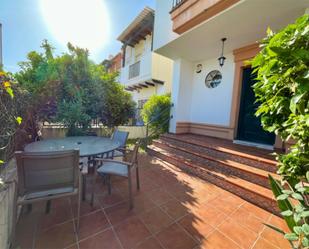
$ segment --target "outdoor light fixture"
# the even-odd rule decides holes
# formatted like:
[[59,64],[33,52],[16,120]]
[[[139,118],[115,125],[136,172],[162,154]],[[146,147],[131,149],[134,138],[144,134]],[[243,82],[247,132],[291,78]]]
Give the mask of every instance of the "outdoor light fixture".
[[221,56],[218,58],[219,64],[222,68],[224,64],[224,63],[226,59],[226,56],[225,58],[223,54],[224,52],[224,44],[227,39],[228,38],[223,38],[221,39],[222,43],[222,49]]

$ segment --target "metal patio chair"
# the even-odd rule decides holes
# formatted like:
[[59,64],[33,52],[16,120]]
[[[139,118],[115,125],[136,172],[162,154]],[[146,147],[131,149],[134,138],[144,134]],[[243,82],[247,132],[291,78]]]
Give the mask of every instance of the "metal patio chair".
[[129,134],[129,132],[122,131],[116,130],[115,131],[113,134],[111,139],[120,143],[120,147],[116,150],[112,152],[112,158],[119,157],[124,157],[126,146],[127,141]]
[[[125,151],[124,158],[127,159],[129,151],[131,154],[131,159],[128,161],[120,161],[108,159],[100,158],[95,158],[95,173],[93,179],[92,194],[91,203],[93,206],[94,200],[94,194],[95,186],[97,175],[103,175],[107,177],[108,189],[108,193],[111,194],[111,177],[112,175],[124,177],[128,178],[129,200],[129,208],[132,209],[133,207],[132,184],[132,172],[135,168],[136,174],[136,179],[137,189],[140,189],[139,175],[138,162],[138,151],[140,146],[140,142],[137,142],[132,151],[127,149]],[[97,168],[98,163],[102,164]]]
[[81,196],[81,184],[82,184],[79,166],[79,150],[71,150],[68,151],[36,153],[24,152],[15,152],[17,167],[17,174],[18,178],[15,196],[14,215],[14,233],[17,220],[17,214],[18,206],[21,206],[31,204],[35,202],[48,201],[59,198],[73,196],[78,196],[76,233],[79,231],[80,210]]

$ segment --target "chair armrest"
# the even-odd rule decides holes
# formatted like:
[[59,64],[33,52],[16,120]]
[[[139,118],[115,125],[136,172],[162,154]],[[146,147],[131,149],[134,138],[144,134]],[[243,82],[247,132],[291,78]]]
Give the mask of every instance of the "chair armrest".
[[126,162],[120,161],[109,159],[97,158],[93,159],[98,162],[104,162],[102,163],[106,162],[110,162],[117,163],[125,165],[130,166],[133,164],[129,162]]
[[128,153],[126,152],[133,152],[133,150],[126,148],[117,148],[116,150],[124,152]]

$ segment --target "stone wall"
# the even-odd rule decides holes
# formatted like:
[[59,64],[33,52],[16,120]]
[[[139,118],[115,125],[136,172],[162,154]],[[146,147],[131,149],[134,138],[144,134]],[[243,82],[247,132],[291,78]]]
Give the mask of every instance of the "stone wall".
[[14,179],[16,179],[16,165],[15,160],[11,160],[5,167],[7,167],[1,172],[0,179],[0,235],[0,248],[6,249],[10,247],[11,240],[12,236],[13,226],[13,218],[15,185]]
[[[43,138],[47,139],[50,138],[60,138],[65,137],[65,136],[67,129],[62,127],[48,127],[44,126],[42,130],[42,134]],[[128,131],[129,133],[129,139],[140,138],[144,138],[146,135],[146,127],[142,126],[119,126],[118,129],[122,131]],[[97,128],[92,128],[92,131],[97,132],[95,133],[99,136],[106,136],[107,130],[103,127],[95,127]]]

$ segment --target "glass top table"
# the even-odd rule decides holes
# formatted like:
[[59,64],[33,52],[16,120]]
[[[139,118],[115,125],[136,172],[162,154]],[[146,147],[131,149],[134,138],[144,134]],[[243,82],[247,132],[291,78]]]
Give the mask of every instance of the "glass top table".
[[111,140],[110,138],[91,136],[79,136],[75,137],[69,137],[54,139],[48,139],[31,143],[25,146],[25,152],[48,152],[61,151],[66,150],[79,149],[80,153],[80,157],[89,157],[111,152],[120,147],[121,146],[119,142]]

